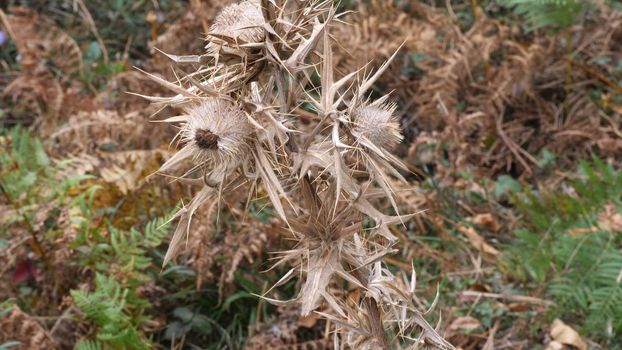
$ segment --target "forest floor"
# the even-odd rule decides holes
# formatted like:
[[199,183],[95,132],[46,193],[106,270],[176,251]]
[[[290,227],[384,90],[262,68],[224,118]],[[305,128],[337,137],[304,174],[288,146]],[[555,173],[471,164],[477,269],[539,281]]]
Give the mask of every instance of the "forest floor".
[[[405,212],[421,212],[404,226],[393,226],[397,252],[385,261],[395,274],[417,271],[417,293],[427,306],[439,295],[435,307],[426,317],[451,344],[462,349],[622,349],[622,28],[622,13],[618,1],[561,1],[559,5],[543,5],[538,1],[467,1],[348,1],[340,6],[353,11],[331,33],[338,44],[334,59],[338,72],[365,66],[378,67],[399,49],[397,57],[374,87],[377,94],[392,92],[406,137],[395,152],[411,170],[408,184],[396,184],[398,205]],[[226,0],[9,1],[0,11],[0,349],[122,349],[128,340],[137,348],[188,349],[332,349],[331,326],[317,316],[300,317],[296,308],[270,306],[256,296],[274,285],[283,271],[269,270],[271,256],[285,241],[263,196],[246,203],[246,194],[231,194],[231,206],[200,208],[187,242],[176,262],[160,268],[170,235],[167,218],[193,195],[190,189],[154,173],[176,150],[169,143],[177,130],[150,121],[175,114],[173,110],[158,110],[136,94],[160,96],[169,94],[136,68],[171,79],[175,77],[171,61],[156,49],[180,56],[204,51],[203,35]],[[295,280],[278,289],[284,299],[295,292]],[[247,210],[245,222],[238,221],[240,202]],[[218,209],[222,218],[218,226],[213,221]]]

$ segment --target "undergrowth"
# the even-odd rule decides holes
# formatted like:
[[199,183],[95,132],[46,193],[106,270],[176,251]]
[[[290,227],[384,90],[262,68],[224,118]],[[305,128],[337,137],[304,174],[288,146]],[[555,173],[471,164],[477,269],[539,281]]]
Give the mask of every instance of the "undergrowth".
[[503,0],[498,3],[514,10],[513,11],[518,15],[523,17],[525,21],[525,27],[530,31],[547,27],[558,29],[564,28],[576,23],[579,19],[592,5],[591,0]]
[[506,262],[513,273],[522,280],[547,285],[546,294],[556,302],[556,306],[551,310],[552,314],[581,325],[584,333],[592,338],[607,340],[609,349],[613,349],[622,333],[622,228],[622,172],[595,158],[592,163],[583,162],[575,179],[569,182],[564,192],[545,190],[534,191],[527,188],[514,196],[514,202],[524,218],[524,227],[515,231],[516,239],[505,253]]
[[[245,342],[251,326],[258,320],[268,318],[265,306],[259,309],[255,294],[262,293],[262,286],[275,282],[271,274],[256,278],[253,270],[242,267],[234,274],[238,290],[225,297],[222,303],[214,303],[221,297],[218,284],[208,284],[198,291],[195,287],[196,272],[184,266],[168,264],[164,269],[160,268],[163,258],[162,241],[169,233],[172,208],[154,208],[161,216],[151,220],[141,228],[133,227],[126,229],[115,226],[115,216],[122,216],[112,202],[107,204],[97,177],[91,175],[65,176],[72,163],[68,161],[59,162],[48,158],[40,140],[32,135],[30,130],[17,127],[0,135],[3,150],[0,154],[0,183],[3,193],[2,201],[11,203],[14,210],[4,214],[0,236],[0,248],[5,249],[9,246],[11,237],[23,226],[29,230],[31,249],[38,254],[26,262],[30,272],[25,283],[16,273],[8,283],[20,286],[14,297],[3,301],[1,319],[10,313],[14,304],[30,312],[46,307],[39,302],[49,297],[49,287],[40,283],[42,278],[55,278],[61,295],[70,294],[74,304],[80,312],[72,316],[83,324],[90,325],[86,334],[73,333],[69,337],[80,337],[75,349],[152,349],[155,343],[177,343],[183,340],[187,344],[211,344],[207,349],[238,348]],[[0,343],[6,349],[20,343],[16,340]],[[47,300],[53,304],[60,302]]]
[[[71,294],[76,304],[97,327],[95,339],[98,341],[90,344],[108,344],[114,348],[149,349],[152,345],[139,328],[151,318],[143,314],[152,307],[150,302],[139,294],[141,287],[153,283],[157,276],[157,269],[153,267],[151,255],[161,243],[163,238],[168,232],[170,216],[149,221],[143,233],[133,228],[126,232],[110,226],[106,236],[85,229],[73,243],[82,256],[81,267],[90,267],[96,272],[95,283],[95,290],[91,293],[81,290],[72,290]],[[80,349],[87,344],[82,342],[78,344]]]
[[[122,289],[119,283],[114,279],[98,273],[95,280],[95,290],[92,294],[81,291],[72,291],[71,294],[76,304],[97,326],[97,341],[81,340],[75,347],[82,350],[96,348],[104,348],[103,344],[108,344],[113,348],[150,349],[151,344],[147,341],[138,329],[136,323],[140,323],[133,319],[126,311],[126,307],[133,305],[145,307],[145,301],[130,295],[128,289]],[[132,296],[133,302],[127,302]]]
[[[7,313],[14,304],[29,312],[47,308],[36,301],[48,298],[49,287],[40,283],[40,278],[56,278],[61,295],[69,294],[78,312],[72,316],[82,324],[89,325],[86,333],[72,333],[77,338],[76,349],[149,349],[158,344],[176,344],[183,342],[190,347],[208,343],[207,349],[242,348],[257,323],[271,319],[276,309],[259,302],[256,296],[277,280],[276,273],[257,274],[255,269],[245,265],[234,267],[232,291],[224,294],[217,279],[196,288],[197,271],[170,263],[161,268],[164,255],[162,240],[170,233],[170,219],[174,208],[156,207],[140,216],[159,216],[138,227],[125,227],[124,213],[98,177],[92,175],[70,176],[71,161],[55,161],[47,155],[40,140],[27,129],[14,127],[0,136],[4,152],[0,153],[0,185],[16,209],[3,218],[0,245],[3,249],[9,246],[15,229],[32,227],[33,232],[25,232],[33,237],[31,249],[37,253],[28,264],[35,272],[25,281],[8,281],[19,288],[14,297],[5,301]],[[221,232],[215,235],[215,239],[228,235],[234,240],[242,238],[235,232],[244,231],[231,218],[222,217]],[[259,203],[249,206],[249,214],[259,222],[274,214]],[[222,251],[213,259],[227,263],[234,252]],[[288,283],[282,287],[285,297],[294,294],[294,283]],[[301,340],[315,332],[307,329],[307,335],[300,333]],[[0,344],[10,346],[17,343],[12,341]],[[55,305],[61,301],[48,301]]]
[[[622,63],[618,43],[620,1],[565,0],[433,1],[349,1],[334,2],[342,10],[361,11],[362,16],[344,30],[330,27],[338,75],[361,66],[367,76],[403,44],[393,64],[371,89],[374,97],[395,89],[396,115],[407,136],[394,154],[422,176],[407,175],[408,184],[393,191],[400,206],[418,214],[409,222],[389,228],[400,239],[386,259],[386,270],[402,279],[414,266],[418,279],[411,285],[423,310],[435,305],[442,310],[425,315],[451,344],[463,349],[500,348],[550,349],[552,321],[558,318],[580,332],[591,348],[622,350],[622,172],[598,159],[583,163],[567,182],[566,171],[594,152],[612,164],[619,161]],[[269,250],[296,248],[273,223],[279,215],[264,185],[251,188],[261,198],[246,200],[223,190],[231,199],[219,205],[218,214],[194,228],[205,235],[180,240],[180,265],[170,262],[162,267],[170,232],[168,222],[180,196],[186,204],[194,192],[146,177],[171,156],[164,150],[172,135],[141,128],[151,117],[146,104],[123,98],[127,90],[160,98],[163,92],[130,70],[133,65],[167,78],[205,63],[185,64],[172,72],[166,56],[152,53],[152,45],[171,53],[202,53],[202,39],[225,0],[197,1],[10,0],[1,4],[17,37],[12,39],[3,23],[0,32],[0,349],[66,349],[93,350],[166,348],[247,349],[281,348],[322,349],[330,346],[334,323],[300,315],[296,307],[276,307],[257,297],[276,285],[269,293],[280,300],[295,299],[303,283],[295,278],[282,284],[276,282],[288,269],[270,269]],[[253,114],[263,111],[290,120],[301,112],[304,129],[322,120],[312,102],[321,98],[322,73],[310,70],[307,95],[295,111],[279,110],[277,99],[256,99],[270,89],[254,86],[243,107]],[[242,48],[243,63],[274,64],[310,35],[304,32],[290,36],[294,42],[269,48],[278,60],[266,63],[256,43]],[[326,291],[344,299],[346,307],[362,298],[346,283],[329,283]],[[300,63],[322,67],[325,47]],[[267,169],[281,162],[288,145],[278,148]],[[266,77],[281,81],[286,69]],[[24,14],[10,8],[16,4],[30,10]],[[130,141],[139,134],[150,142]],[[223,39],[227,33],[215,33],[214,39]],[[88,25],[87,11],[96,26]],[[291,81],[278,88],[288,90]]]

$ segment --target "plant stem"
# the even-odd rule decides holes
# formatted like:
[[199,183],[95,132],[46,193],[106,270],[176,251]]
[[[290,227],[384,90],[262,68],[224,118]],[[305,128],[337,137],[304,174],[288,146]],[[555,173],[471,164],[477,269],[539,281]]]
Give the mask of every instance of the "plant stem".
[[[376,339],[380,349],[386,350],[390,350],[390,345],[383,325],[381,312],[376,300],[370,297],[364,297],[363,302],[367,312],[368,324],[373,337]],[[359,280],[362,285],[368,285],[370,271],[364,272],[367,269],[361,268],[358,269],[353,266],[349,266],[349,268],[355,271],[355,277]]]
[[[375,299],[369,297],[365,297],[363,301],[367,312],[368,322],[371,332],[373,336],[377,341],[379,346],[384,350],[390,350],[390,347],[387,335],[384,329],[381,312]],[[360,269],[356,270],[355,277],[364,285],[368,285],[368,277]]]
[[390,350],[390,346],[388,340],[388,338],[384,329],[380,312],[377,302],[373,298],[367,297],[365,299],[365,304],[367,311],[368,316],[368,320],[371,330],[372,334],[377,340],[382,349],[386,350]]

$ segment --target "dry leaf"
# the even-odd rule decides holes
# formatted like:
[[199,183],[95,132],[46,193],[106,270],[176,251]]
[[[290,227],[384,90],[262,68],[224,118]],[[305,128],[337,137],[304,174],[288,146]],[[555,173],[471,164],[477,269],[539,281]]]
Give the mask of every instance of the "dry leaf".
[[479,214],[470,219],[470,221],[479,226],[485,227],[487,229],[492,232],[497,232],[500,230],[501,226],[491,213],[487,213],[483,214]]
[[557,341],[551,341],[547,346],[545,350],[564,350],[564,345],[561,343]]
[[491,255],[495,257],[501,253],[499,251],[484,241],[483,237],[480,236],[473,228],[460,225],[456,226],[460,232],[464,234],[468,238],[470,243],[482,253]]
[[305,328],[310,328],[314,327],[317,322],[320,316],[316,313],[312,313],[306,316],[301,316],[298,320],[298,325]]
[[140,185],[142,180],[154,170],[158,164],[154,164],[155,158],[163,152],[156,150],[151,150],[147,151],[137,150],[125,151],[111,153],[107,153],[101,157],[102,163],[99,170],[101,176],[105,181],[116,185],[123,194],[127,194],[135,189]]
[[604,208],[604,209],[598,216],[598,223],[600,227],[613,233],[622,232],[622,213],[620,213],[614,203],[608,203]]
[[576,236],[598,232],[598,229],[595,227],[592,227],[588,228],[573,228],[569,230],[568,229],[568,234],[573,237]]
[[485,284],[479,283],[475,283],[471,285],[470,284],[469,290],[480,292],[491,292],[493,291],[491,287]]
[[508,304],[508,307],[510,311],[515,312],[524,312],[528,310],[529,310],[529,304],[527,303],[521,302],[519,303],[514,303]]
[[433,28],[429,27],[428,27],[423,30],[423,31],[419,33],[419,38],[422,40],[429,41],[434,39],[437,35],[436,31]]
[[361,297],[361,293],[360,289],[354,289],[347,294],[346,300],[348,304],[354,306],[359,305]]
[[482,350],[494,350],[495,348],[495,335],[499,327],[500,321],[501,320],[497,320],[494,325],[489,331],[488,337],[486,342],[483,347]]
[[457,330],[465,330],[469,331],[474,330],[480,327],[481,325],[480,321],[470,316],[463,316],[465,317],[460,317],[456,319],[449,325],[449,329],[454,331]]
[[558,343],[572,346],[580,350],[587,350],[587,344],[583,341],[579,335],[575,330],[558,319],[552,322],[550,334],[554,341],[547,346],[547,350],[551,350],[558,349],[557,344],[552,343]]

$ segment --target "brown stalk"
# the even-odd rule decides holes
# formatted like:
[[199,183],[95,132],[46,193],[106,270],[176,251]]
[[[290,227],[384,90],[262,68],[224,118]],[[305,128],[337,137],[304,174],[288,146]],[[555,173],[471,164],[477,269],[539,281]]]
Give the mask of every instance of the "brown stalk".
[[98,31],[94,20],[90,12],[85,4],[83,0],[79,0],[78,3],[79,6],[82,11],[83,18],[94,36],[95,36],[96,40],[102,51],[104,61],[104,65],[109,63],[109,56],[108,51],[105,45],[103,40]]
[[366,297],[364,301],[367,311],[370,328],[373,336],[378,342],[382,349],[389,350],[390,348],[387,336],[382,323],[381,313],[377,303],[374,298]]
[[532,174],[533,172],[531,166],[522,158],[521,154],[525,155],[526,158],[532,162],[537,165],[537,160],[526,151],[517,144],[509,137],[505,133],[502,126],[502,116],[501,116],[495,120],[497,132],[501,139],[515,156],[518,161],[522,164],[527,174]]
[[[364,297],[364,303],[367,313],[367,319],[373,338],[375,338],[383,350],[389,350],[390,348],[389,341],[382,322],[382,316],[381,311],[375,299],[368,297]],[[356,277],[363,285],[367,285],[368,278],[361,269],[356,270]]]
[[570,64],[575,66],[581,69],[587,73],[608,86],[617,93],[622,94],[622,87],[615,82],[609,79],[591,67],[570,58],[567,58],[567,60]]

